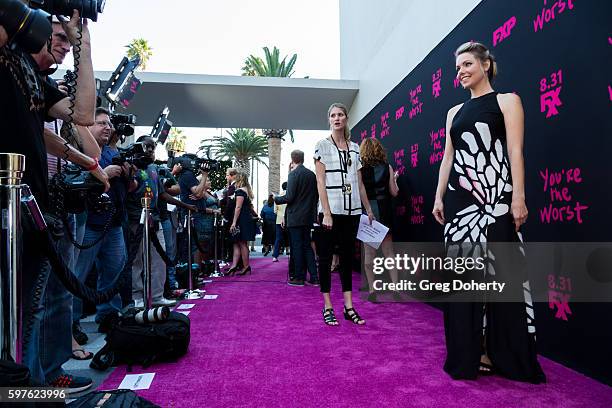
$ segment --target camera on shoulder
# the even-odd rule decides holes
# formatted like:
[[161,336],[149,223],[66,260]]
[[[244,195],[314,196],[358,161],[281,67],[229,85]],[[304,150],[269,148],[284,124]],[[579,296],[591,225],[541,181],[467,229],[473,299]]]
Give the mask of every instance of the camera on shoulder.
[[64,212],[76,214],[86,211],[101,213],[111,211],[113,204],[108,195],[104,192],[105,188],[104,184],[88,172],[73,164],[68,164],[63,166],[62,172],[58,172],[52,179],[50,183],[50,193],[52,206],[58,214]]
[[119,155],[115,156],[112,160],[112,164],[121,165],[128,163],[133,165],[140,169],[146,169],[149,165],[153,163],[153,158],[147,154],[144,144],[140,142],[137,142],[132,144],[126,148],[119,148]]

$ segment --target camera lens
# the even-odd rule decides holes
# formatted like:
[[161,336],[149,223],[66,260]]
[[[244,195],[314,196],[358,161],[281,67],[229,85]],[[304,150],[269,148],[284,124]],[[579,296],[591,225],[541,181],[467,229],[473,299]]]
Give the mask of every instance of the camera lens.
[[6,29],[9,38],[14,37],[14,41],[27,53],[35,53],[40,51],[52,33],[52,29],[48,14],[41,10],[31,9],[18,0],[12,0],[4,3],[0,9],[0,24]]
[[79,11],[81,18],[87,18],[93,21],[97,21],[97,17],[98,13],[102,13],[105,5],[105,0],[46,0],[42,7],[50,13],[62,15],[70,17],[75,9]]

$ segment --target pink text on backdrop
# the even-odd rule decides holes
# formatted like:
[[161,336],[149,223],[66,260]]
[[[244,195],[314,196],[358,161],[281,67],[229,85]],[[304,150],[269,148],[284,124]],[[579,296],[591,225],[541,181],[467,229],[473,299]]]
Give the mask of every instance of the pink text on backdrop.
[[371,127],[371,138],[376,138],[376,124],[372,124]]
[[505,39],[509,37],[511,34],[512,29],[516,26],[516,20],[517,22],[515,15],[508,20],[500,27],[493,32],[493,45],[494,47]]
[[417,144],[413,144],[411,147],[411,167],[415,168],[416,167],[418,166],[418,157],[419,145]]
[[549,22],[556,19],[557,16],[561,14],[567,10],[572,10],[574,7],[573,0],[552,0],[548,2],[544,0],[544,6],[539,14],[538,13],[533,21],[534,28],[534,32],[538,32],[538,31],[543,29],[544,25]]
[[445,144],[444,140],[445,136],[445,127],[437,130],[430,132],[430,144],[432,147],[433,152],[431,154],[429,160],[430,166],[441,161],[443,157]]
[[405,215],[406,211],[406,207],[404,206],[397,206],[396,209],[396,214],[397,216],[401,216]]
[[542,113],[546,112],[546,119],[559,114],[559,110],[557,108],[563,105],[563,104],[560,98],[560,92],[562,88],[560,85],[558,88],[546,92],[541,94],[540,105]]
[[420,83],[415,89],[411,89],[409,92],[412,107],[409,112],[409,118],[412,119],[417,115],[422,112],[422,107],[423,103],[419,101],[419,96],[422,92],[422,87]]
[[406,170],[403,162],[404,156],[404,149],[400,149],[395,151],[393,155],[395,164],[396,164],[396,171],[397,171],[399,175],[404,175]]
[[438,98],[440,96],[441,90],[441,80],[442,72],[440,67],[432,76],[432,93],[434,97],[434,98]]
[[612,101],[612,86],[609,85],[608,88],[610,101]]
[[563,71],[560,69],[552,73],[548,76],[541,79],[539,83],[540,85],[540,92],[542,92],[540,101],[541,113],[546,112],[546,119],[559,114],[558,107],[563,105],[560,97],[563,81]]
[[382,129],[380,133],[380,137],[381,139],[385,137],[390,135],[390,129],[388,125],[389,112],[387,112],[381,116],[381,127]]
[[456,77],[455,76],[453,83],[453,85],[455,89],[459,87],[460,85],[460,79]]
[[571,193],[571,187],[583,181],[580,167],[563,169],[559,171],[551,171],[547,168],[538,172],[543,182],[543,190],[546,194],[545,199],[546,204],[539,210],[541,223],[569,222],[574,220],[579,224],[583,224],[583,211],[590,208],[576,200]]
[[410,201],[412,210],[412,214],[410,218],[410,224],[424,224],[425,217],[422,213],[422,209],[424,201],[422,194],[417,196],[411,196]]
[[366,130],[364,130],[360,132],[360,136],[362,141],[367,137],[368,133],[368,131]]
[[568,293],[564,293],[554,290],[549,289],[548,294],[549,305],[549,309],[554,310],[556,309],[555,318],[566,321],[568,321],[567,314],[571,315],[572,312],[569,306],[569,300],[571,295]]
[[395,115],[395,119],[397,120],[401,119],[404,113],[406,107],[402,106],[396,110]]

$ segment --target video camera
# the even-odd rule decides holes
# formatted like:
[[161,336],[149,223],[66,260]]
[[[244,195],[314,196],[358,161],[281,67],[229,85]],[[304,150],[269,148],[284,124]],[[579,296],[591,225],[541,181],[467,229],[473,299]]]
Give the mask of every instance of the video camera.
[[113,205],[108,195],[104,193],[105,189],[105,185],[88,172],[83,170],[78,166],[71,164],[63,165],[63,170],[54,175],[50,184],[50,190],[52,207],[59,211],[76,214],[81,213],[87,210],[91,212],[109,212]]
[[80,17],[89,19],[95,22],[97,19],[98,14],[103,12],[105,4],[105,0],[30,0],[29,3],[31,8],[38,9],[42,9],[53,15],[61,15],[71,17],[75,9],[79,11]]
[[130,136],[134,134],[134,127],[136,124],[136,116],[132,114],[120,114],[112,113],[110,116],[110,121],[114,128],[117,135],[123,140],[123,137]]
[[26,53],[36,53],[40,51],[52,34],[52,27],[49,14],[44,11],[30,8],[24,4],[19,0],[0,0],[0,25],[6,30],[11,45],[19,45]]
[[169,157],[167,165],[170,169],[176,164],[180,164],[183,169],[189,170],[196,173],[200,170],[211,172],[219,170],[221,168],[221,164],[219,161],[212,159],[199,157],[194,154],[187,153],[177,157]]
[[138,168],[143,170],[147,168],[149,164],[153,163],[153,158],[146,154],[146,150],[143,143],[134,143],[126,148],[119,148],[119,155],[115,156],[112,160],[112,164],[120,165],[120,166],[126,163],[132,164]]

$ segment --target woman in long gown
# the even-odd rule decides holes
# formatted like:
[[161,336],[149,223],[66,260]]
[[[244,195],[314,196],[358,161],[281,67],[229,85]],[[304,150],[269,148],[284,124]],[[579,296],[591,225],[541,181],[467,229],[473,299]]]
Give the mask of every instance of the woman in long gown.
[[[444,226],[445,245],[465,248],[467,244],[486,248],[485,242],[521,242],[520,226],[525,223],[528,213],[525,202],[523,145],[524,131],[524,114],[520,98],[513,93],[501,94],[494,91],[491,84],[497,70],[495,60],[486,47],[480,43],[470,42],[460,46],[455,53],[457,76],[464,88],[470,91],[472,98],[448,111],[446,127],[450,131],[440,169],[433,214],[437,221]],[[511,277],[519,281],[520,302],[494,302],[446,303],[444,313],[447,354],[444,370],[454,379],[473,379],[480,375],[498,374],[514,380],[536,383],[545,382],[545,377],[537,360],[534,313],[528,281],[510,267],[514,262],[503,262],[485,248],[488,268],[485,273]]]

